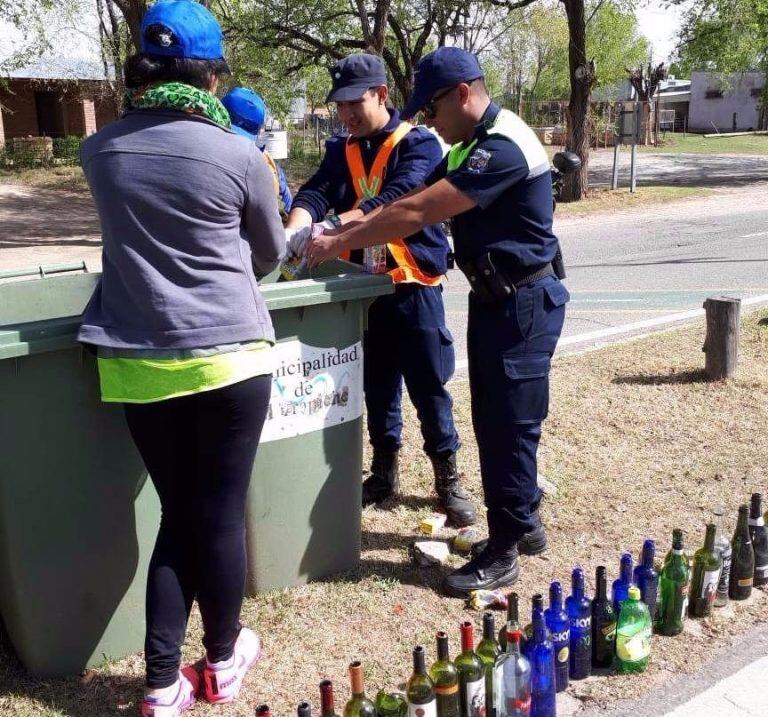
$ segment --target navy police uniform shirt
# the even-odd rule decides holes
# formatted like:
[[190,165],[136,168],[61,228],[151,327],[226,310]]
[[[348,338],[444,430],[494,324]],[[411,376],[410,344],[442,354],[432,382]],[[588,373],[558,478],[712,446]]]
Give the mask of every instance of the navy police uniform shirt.
[[[426,128],[416,127],[406,134],[394,148],[387,164],[381,192],[376,196],[361,202],[359,208],[366,214],[382,204],[389,203],[421,185],[426,177],[442,159],[442,151],[438,141]],[[293,206],[305,209],[316,223],[321,221],[332,208],[337,214],[353,209],[357,199],[346,160],[346,144],[348,135],[344,133],[330,138],[326,143],[326,153],[317,172],[302,186],[294,199]],[[419,266],[427,274],[437,276],[446,273],[449,247],[445,234],[439,225],[430,225],[404,240]],[[351,140],[359,142],[366,171],[370,171],[381,144],[401,123],[397,110],[390,110],[390,119],[384,128],[367,137]],[[352,253],[352,260],[361,261],[362,249]]]
[[459,261],[474,259],[490,251],[497,255],[507,255],[517,266],[532,267],[551,261],[557,252],[558,242],[552,230],[553,214],[552,182],[549,164],[533,166],[528,158],[541,153],[532,151],[531,142],[536,137],[522,122],[519,136],[509,137],[488,133],[500,111],[500,107],[491,102],[473,136],[478,140],[459,169],[449,172],[447,156],[426,179],[426,184],[431,185],[444,178],[478,205],[452,219],[455,255]]

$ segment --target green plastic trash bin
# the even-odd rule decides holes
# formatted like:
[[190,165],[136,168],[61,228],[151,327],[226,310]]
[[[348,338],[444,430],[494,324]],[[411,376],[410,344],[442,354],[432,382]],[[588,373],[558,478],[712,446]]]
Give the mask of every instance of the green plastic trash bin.
[[[87,667],[141,650],[144,631],[144,592],[147,566],[159,522],[159,502],[129,435],[120,406],[100,403],[95,359],[76,342],[79,318],[99,275],[79,275],[0,284],[0,611],[17,654],[30,672],[44,676],[75,674]],[[394,291],[389,277],[350,273],[308,281],[264,285],[263,291],[277,331],[279,364],[270,412],[256,464],[248,504],[249,592],[297,583],[354,566],[359,561],[362,380],[361,340],[366,307],[377,296]],[[330,264],[324,272],[347,271],[343,264]]]

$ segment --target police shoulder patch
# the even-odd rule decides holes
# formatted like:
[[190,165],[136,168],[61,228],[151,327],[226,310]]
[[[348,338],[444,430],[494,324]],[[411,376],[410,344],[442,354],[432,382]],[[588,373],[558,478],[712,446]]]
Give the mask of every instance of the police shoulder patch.
[[482,173],[487,167],[491,157],[491,153],[485,149],[478,148],[470,155],[467,165],[468,172],[476,173]]

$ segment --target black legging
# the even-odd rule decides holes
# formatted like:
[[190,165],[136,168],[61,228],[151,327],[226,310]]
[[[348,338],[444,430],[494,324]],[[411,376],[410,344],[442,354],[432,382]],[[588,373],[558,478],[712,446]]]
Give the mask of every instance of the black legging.
[[246,574],[245,533],[245,501],[254,460],[269,401],[272,379],[269,375],[252,378],[224,388],[148,404],[125,404],[125,411],[129,428],[159,495],[162,508],[160,529],[149,568],[146,603],[147,623],[145,654],[149,688],[169,687],[177,678],[188,618],[194,598],[198,601],[204,628],[203,642],[210,662],[230,659],[240,627],[239,619]]

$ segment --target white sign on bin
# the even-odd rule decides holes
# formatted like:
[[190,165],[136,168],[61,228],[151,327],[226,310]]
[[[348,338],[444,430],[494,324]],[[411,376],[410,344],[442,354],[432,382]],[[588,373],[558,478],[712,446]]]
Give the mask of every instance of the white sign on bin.
[[363,415],[363,362],[361,341],[344,348],[320,348],[293,340],[279,343],[274,346],[275,360],[270,405],[260,441],[267,442],[298,436],[358,419]]
[[278,130],[269,130],[262,133],[261,140],[264,145],[265,151],[267,151],[274,160],[282,160],[288,158],[288,136],[286,131]]

